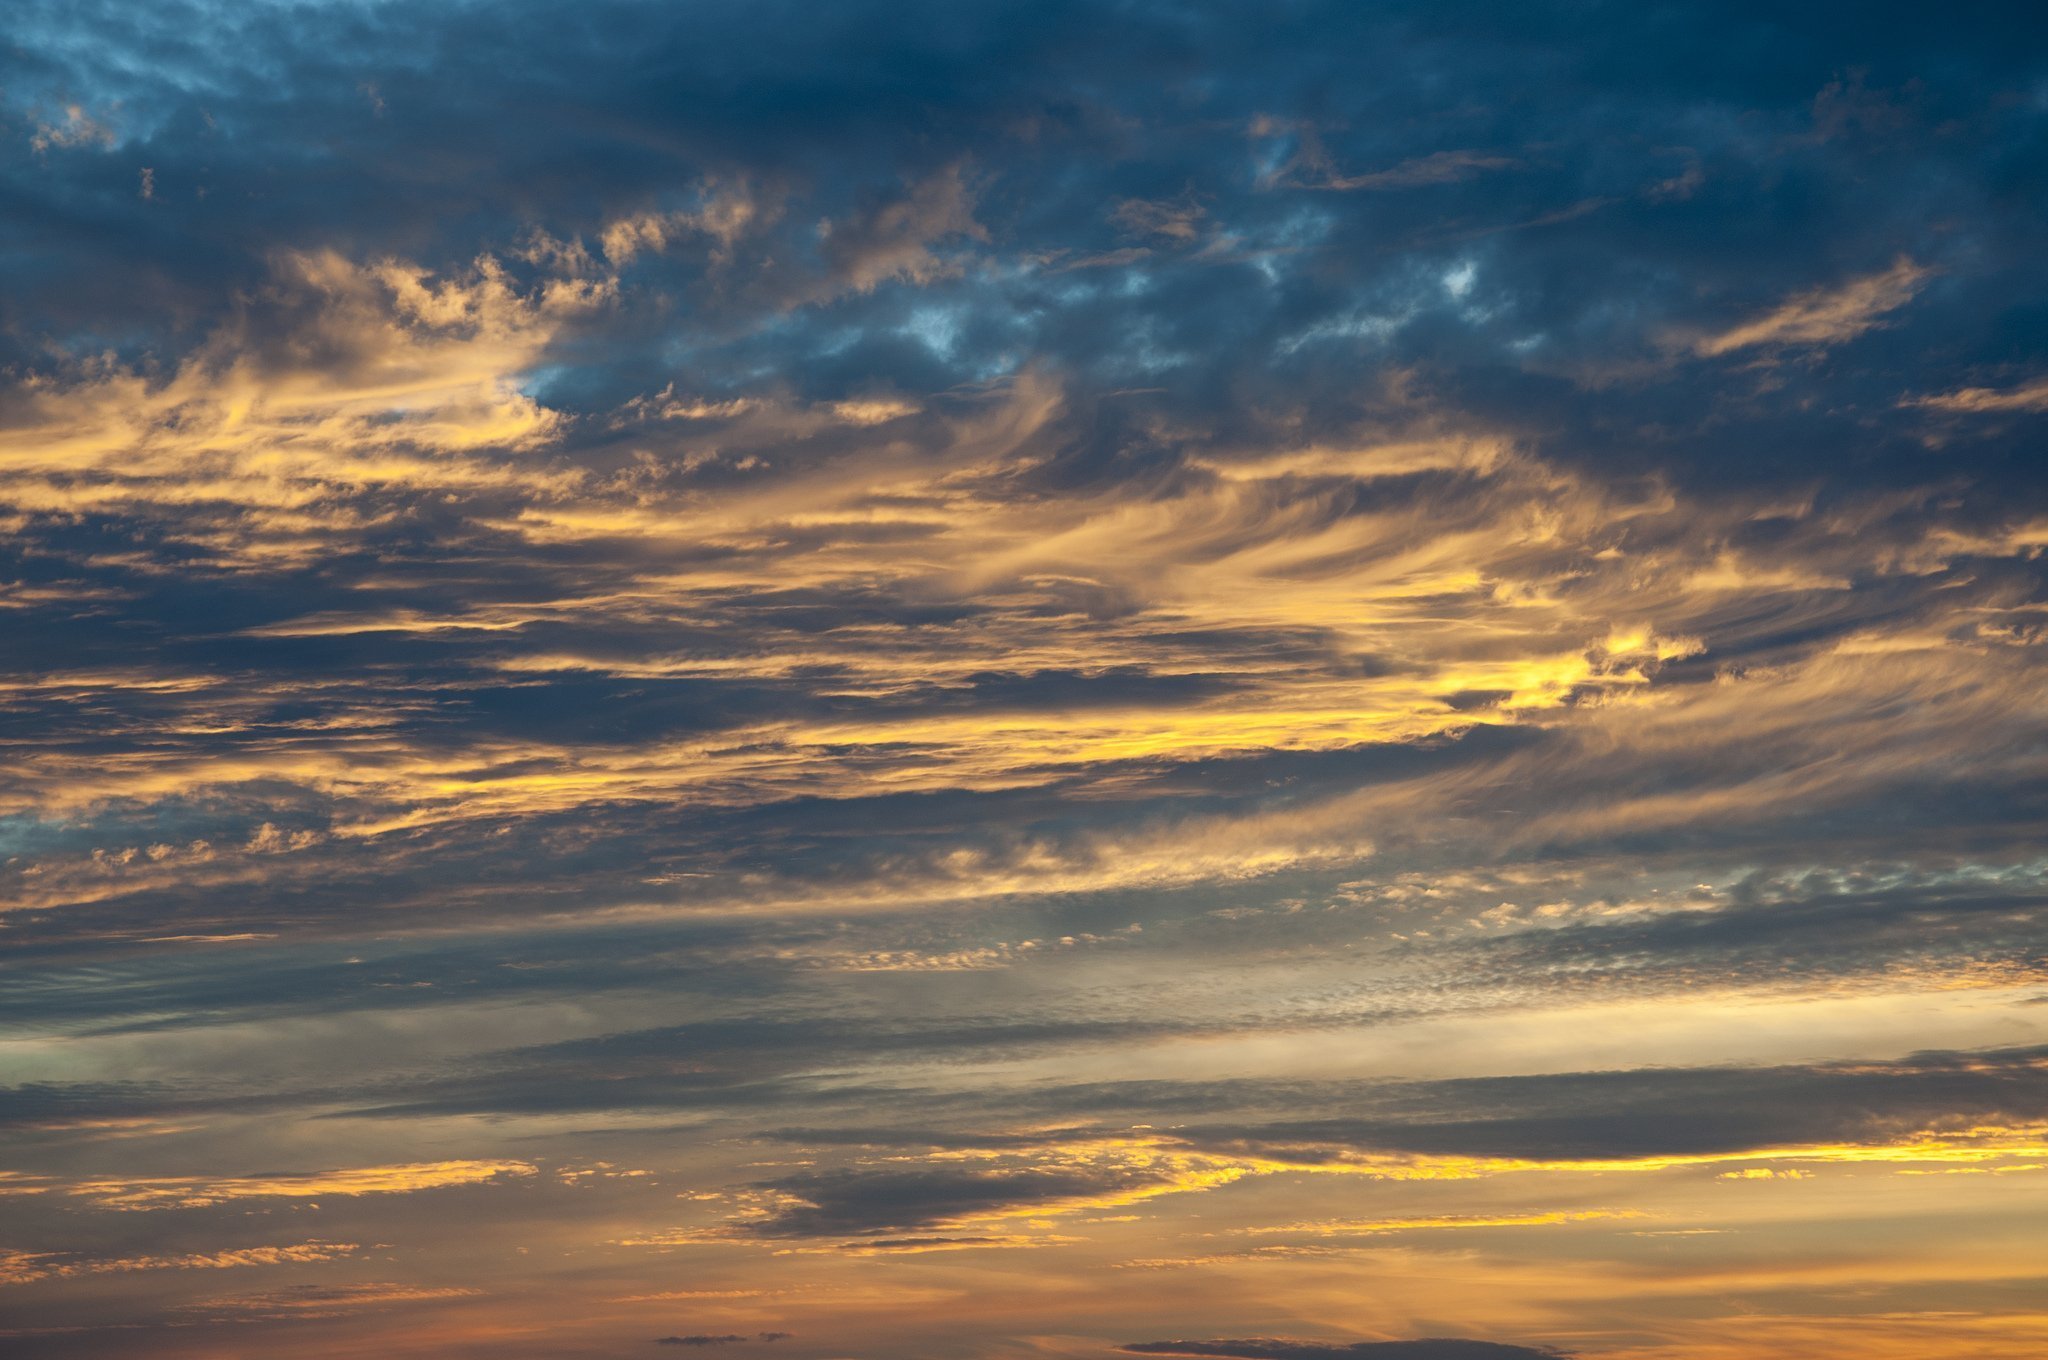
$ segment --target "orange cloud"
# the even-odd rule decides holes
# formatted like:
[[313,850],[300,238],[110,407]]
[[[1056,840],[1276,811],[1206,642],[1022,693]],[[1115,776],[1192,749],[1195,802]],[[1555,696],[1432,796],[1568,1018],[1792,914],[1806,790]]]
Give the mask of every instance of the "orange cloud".
[[1884,323],[1880,318],[1912,301],[1935,271],[1901,256],[1889,269],[1833,288],[1820,287],[1796,295],[1763,316],[1721,332],[1696,338],[1689,345],[1696,354],[1713,357],[1744,349],[1797,347],[1823,349],[1852,339]]
[[313,1199],[328,1196],[348,1197],[406,1193],[446,1187],[481,1184],[535,1175],[537,1169],[528,1162],[501,1160],[458,1160],[452,1161],[348,1168],[303,1174],[217,1178],[177,1177],[85,1180],[70,1185],[66,1192],[108,1208],[139,1210],[197,1207],[238,1199],[261,1198]]
[[0,1250],[0,1284],[26,1284],[45,1279],[116,1273],[168,1270],[223,1269],[330,1261],[357,1253],[358,1244],[312,1241],[288,1246],[263,1246],[210,1252],[99,1259],[76,1259],[65,1253],[37,1253]]

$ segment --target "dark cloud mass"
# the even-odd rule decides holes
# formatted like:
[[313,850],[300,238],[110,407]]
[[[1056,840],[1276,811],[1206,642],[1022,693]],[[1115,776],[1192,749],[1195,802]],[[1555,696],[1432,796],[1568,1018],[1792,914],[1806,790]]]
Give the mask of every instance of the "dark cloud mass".
[[1407,1341],[1362,1342],[1350,1344],[1324,1343],[1273,1339],[1153,1342],[1128,1344],[1118,1348],[1128,1353],[1155,1355],[1232,1357],[1241,1360],[1371,1360],[1554,1360],[1564,1352],[1474,1340],[1430,1338]]
[[650,1346],[759,1347],[800,1360],[1089,1360],[1120,1353],[1286,1360],[2036,1360],[2043,1323],[2037,1201],[2048,1163],[2048,475],[2048,19],[2012,4],[1760,4],[646,0],[17,0],[0,47],[0,1343],[6,1355],[578,1360]]
[[701,1334],[673,1335],[655,1339],[655,1344],[673,1346],[696,1347],[718,1346],[756,1341],[769,1342],[785,1339],[789,1334],[778,1332],[762,1332],[752,1336],[737,1334]]

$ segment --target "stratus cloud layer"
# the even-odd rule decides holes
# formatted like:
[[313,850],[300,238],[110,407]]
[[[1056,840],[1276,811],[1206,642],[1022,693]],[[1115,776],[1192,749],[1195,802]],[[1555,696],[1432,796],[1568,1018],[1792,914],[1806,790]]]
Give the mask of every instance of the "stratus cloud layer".
[[145,10],[30,4],[0,74],[0,264],[13,305],[0,329],[0,805],[2,1348],[30,1355],[570,1356],[688,1345],[834,1357],[1105,1356],[2030,1360],[2040,1352],[2038,1199],[2048,1181],[2043,550],[2039,83],[2011,15],[1519,13],[1500,25],[1436,8],[1033,6],[778,12],[756,6],[310,6]]

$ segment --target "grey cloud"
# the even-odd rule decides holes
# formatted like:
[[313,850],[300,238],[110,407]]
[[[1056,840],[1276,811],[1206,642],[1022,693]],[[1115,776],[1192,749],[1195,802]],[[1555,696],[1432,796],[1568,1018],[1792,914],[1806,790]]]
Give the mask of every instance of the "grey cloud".
[[872,1245],[883,1247],[912,1245],[914,1241],[894,1234],[1007,1210],[1043,1206],[1171,1185],[1171,1178],[1162,1172],[1120,1168],[983,1170],[936,1167],[907,1171],[870,1170],[811,1173],[763,1183],[795,1201],[745,1230],[769,1237],[829,1237],[861,1233],[883,1235]]
[[1452,1338],[1428,1338],[1400,1341],[1337,1343],[1264,1338],[1241,1340],[1197,1340],[1132,1343],[1118,1347],[1128,1353],[1151,1355],[1232,1357],[1236,1360],[1557,1360],[1571,1352],[1504,1343]]
[[1250,1125],[1199,1124],[1183,1131],[1190,1142],[1204,1146],[1324,1145],[1438,1154],[1591,1160],[1662,1155],[1733,1154],[1782,1146],[1886,1139],[1901,1133],[1957,1122],[2036,1121],[2048,1114],[2048,1088],[2040,1049],[1967,1054],[1929,1053],[1897,1061],[1747,1068],[1653,1069],[1396,1084],[1360,1093],[1361,1114]]
[[[2047,1051],[2027,1049],[1926,1053],[1891,1061],[1642,1069],[1414,1081],[1342,1082],[1130,1082],[1045,1088],[1005,1105],[1042,1119],[1090,1120],[1030,1137],[988,1136],[971,1102],[957,1103],[958,1132],[936,1124],[787,1131],[783,1138],[819,1146],[858,1141],[876,1147],[1012,1148],[1095,1140],[1127,1130],[1129,1121],[1167,1122],[1175,1145],[1221,1153],[1282,1154],[1311,1164],[1353,1152],[1570,1160],[1739,1155],[1773,1148],[1885,1141],[1909,1132],[2003,1122],[2020,1127],[2048,1116]],[[834,1175],[815,1186],[827,1206],[909,1205],[957,1194],[964,1197],[1068,1193],[1032,1178],[920,1182]],[[1221,1122],[1212,1116],[1217,1107],[1268,1112],[1261,1118]]]

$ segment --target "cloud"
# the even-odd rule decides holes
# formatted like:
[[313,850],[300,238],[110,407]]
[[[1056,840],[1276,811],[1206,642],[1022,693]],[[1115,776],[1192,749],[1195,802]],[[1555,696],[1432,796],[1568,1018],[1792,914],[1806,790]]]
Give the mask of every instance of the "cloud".
[[1555,1211],[1516,1215],[1494,1215],[1438,1216],[1404,1219],[1354,1220],[1331,1220],[1263,1226],[1249,1231],[1259,1234],[1279,1234],[1321,1237],[1364,1237],[1417,1231],[1474,1230],[1508,1227],[1547,1227],[1633,1216],[1626,1211],[1587,1210],[1583,1211]]
[[1775,350],[1791,348],[1822,350],[1845,343],[1887,323],[1881,318],[1909,303],[1925,286],[1934,271],[1902,256],[1889,269],[1834,288],[1816,288],[1796,295],[1762,316],[1724,331],[1698,337],[1689,343],[1696,354],[1712,357],[1752,348]]
[[165,381],[100,360],[81,362],[63,376],[30,380],[0,434],[0,476],[19,512],[53,516],[126,514],[159,522],[202,554],[276,567],[318,551],[317,543],[359,530],[377,514],[355,497],[542,486],[559,477],[501,462],[503,452],[538,447],[558,431],[561,419],[516,386],[563,321],[602,303],[604,283],[555,278],[523,294],[495,260],[484,256],[461,276],[443,279],[394,260],[361,265],[325,252],[279,257],[273,286],[245,318],[224,327]]
[[1944,413],[1962,415],[2005,412],[2030,413],[2048,410],[2048,378],[2040,378],[2008,388],[1965,387],[1951,392],[1910,399],[1903,404]]
[[[1375,1083],[1213,1083],[1204,1090],[1169,1082],[1046,1089],[1012,1115],[1048,1122],[1109,1112],[1128,1120],[1173,1121],[1173,1128],[1113,1132],[1085,1125],[1059,1131],[990,1136],[974,1127],[842,1130],[837,1140],[886,1149],[945,1149],[944,1159],[919,1171],[892,1166],[886,1157],[856,1170],[809,1172],[763,1185],[782,1198],[736,1226],[742,1232],[882,1231],[892,1226],[1028,1218],[1217,1188],[1267,1175],[1324,1174],[1387,1181],[1455,1180],[1537,1172],[1661,1173],[1736,1169],[1916,1168],[2021,1165],[2040,1155],[2048,1118],[2040,1087],[2040,1049],[1921,1054],[1897,1061],[1646,1069]],[[1302,1238],[1596,1223],[1621,1211],[1591,1208],[1484,1215],[1276,1222],[1253,1234]],[[1293,1116],[1231,1122],[1198,1116],[1221,1105],[1297,1111]],[[819,1130],[792,1130],[786,1139],[817,1146],[835,1141]],[[954,1118],[986,1117],[985,1108],[968,1101]]]
[[1427,1338],[1418,1340],[1345,1343],[1330,1343],[1273,1339],[1145,1342],[1120,1345],[1119,1350],[1136,1354],[1231,1357],[1241,1360],[1380,1360],[1555,1360],[1569,1352],[1510,1344],[1450,1338]]
[[1183,195],[1171,200],[1126,199],[1117,204],[1111,214],[1112,221],[1136,236],[1159,236],[1178,243],[1192,242],[1199,234],[1207,211],[1192,196]]
[[956,164],[909,186],[903,191],[838,219],[822,218],[817,227],[820,252],[830,273],[829,288],[865,293],[892,279],[923,285],[960,266],[934,253],[935,245],[959,238],[987,240],[987,232],[973,217],[974,191],[965,167]]
[[67,1193],[109,1208],[142,1210],[199,1207],[238,1199],[346,1197],[410,1193],[453,1186],[481,1184],[535,1174],[531,1163],[502,1160],[459,1160],[455,1161],[347,1168],[313,1173],[214,1178],[180,1177],[81,1180],[68,1187]]
[[707,183],[700,192],[698,207],[666,212],[646,211],[615,219],[598,233],[602,254],[613,267],[623,267],[641,252],[666,250],[679,240],[697,234],[713,241],[712,260],[716,263],[729,262],[738,238],[775,212],[774,207],[761,205],[745,181],[728,186]]
[[31,149],[40,155],[53,149],[73,149],[83,147],[113,148],[117,143],[117,135],[107,123],[91,115],[81,105],[71,104],[64,107],[61,120],[39,124],[30,141]]
[[[0,274],[0,823],[7,1219],[12,1347],[51,1360],[127,1347],[277,1350],[287,1318],[310,1317],[336,1353],[585,1345],[759,1336],[768,1298],[846,1355],[1103,1348],[1115,1337],[1222,1337],[1328,1314],[1334,1269],[1362,1332],[1560,1339],[1723,1354],[1825,1351],[2033,1356],[2028,1327],[1996,1313],[2031,1269],[2022,1189],[2048,1159],[2041,1089],[2047,502],[2037,460],[2042,111],[2027,22],[1944,11],[1527,10],[1491,27],[1433,6],[745,5],[300,6],[21,0],[0,59],[0,190],[12,206]],[[1784,1314],[1717,1318],[1694,1304],[1739,1293]],[[1187,1290],[1129,1290],[1146,1265],[1174,1265]]]
[[878,1169],[809,1173],[762,1184],[779,1198],[766,1213],[734,1223],[737,1233],[765,1237],[830,1237],[861,1233],[886,1235],[872,1245],[902,1248],[1001,1243],[1004,1238],[900,1237],[904,1230],[993,1222],[1024,1217],[1041,1218],[1134,1204],[1164,1195],[1211,1188],[1243,1177],[1251,1167],[1142,1139],[1052,1144],[1035,1166],[1029,1152],[996,1166],[937,1166],[905,1171]]
[[1402,162],[1384,170],[1352,175],[1330,174],[1315,186],[1340,191],[1411,188],[1427,185],[1457,183],[1488,171],[1512,168],[1518,163],[1514,158],[1466,150],[1436,152]]
[[752,1335],[732,1334],[702,1334],[672,1335],[656,1339],[654,1344],[689,1347],[701,1347],[754,1342],[770,1342],[788,1338],[791,1334],[784,1332],[761,1332]]
[[208,1298],[185,1305],[183,1311],[196,1316],[242,1320],[286,1320],[345,1317],[361,1311],[420,1304],[435,1304],[478,1297],[482,1291],[466,1287],[413,1285],[386,1281],[357,1284],[306,1284],[250,1294]]
[[1512,168],[1520,163],[1513,157],[1467,149],[1441,150],[1410,157],[1382,170],[1353,174],[1340,171],[1320,129],[1311,123],[1278,119],[1263,114],[1252,121],[1250,130],[1252,137],[1276,139],[1280,148],[1292,147],[1283,162],[1261,172],[1261,187],[1298,187],[1341,192],[1395,190],[1461,182],[1488,172]]
[[31,1284],[45,1279],[155,1271],[211,1270],[321,1262],[350,1257],[359,1251],[358,1244],[316,1241],[287,1246],[263,1246],[194,1253],[84,1259],[73,1253],[0,1251],[0,1284]]

